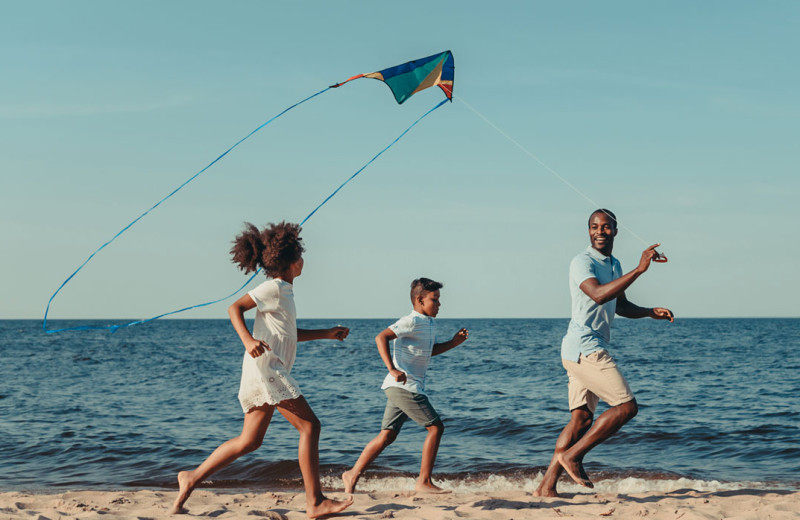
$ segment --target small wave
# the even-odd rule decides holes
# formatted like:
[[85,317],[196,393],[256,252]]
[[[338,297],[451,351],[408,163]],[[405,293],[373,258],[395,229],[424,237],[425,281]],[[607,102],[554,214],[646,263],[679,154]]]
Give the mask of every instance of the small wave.
[[[559,491],[565,493],[596,493],[613,494],[668,493],[680,490],[692,490],[702,492],[728,491],[746,489],[772,489],[776,487],[763,482],[725,482],[713,480],[701,480],[682,477],[649,479],[636,477],[620,477],[596,481],[594,489],[590,490],[576,484],[564,482],[559,483]],[[544,475],[540,472],[534,476],[516,477],[501,475],[489,475],[481,477],[466,476],[462,477],[444,477],[435,479],[436,484],[445,489],[458,493],[519,491],[533,492],[539,485]],[[416,482],[416,476],[393,476],[362,477],[358,484],[358,491],[388,491],[413,490]],[[331,488],[342,488],[341,478],[329,476],[322,479],[323,486]]]

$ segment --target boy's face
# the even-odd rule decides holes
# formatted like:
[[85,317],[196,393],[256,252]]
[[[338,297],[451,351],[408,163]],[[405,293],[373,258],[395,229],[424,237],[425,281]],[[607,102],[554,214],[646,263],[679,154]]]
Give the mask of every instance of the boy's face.
[[415,308],[418,312],[426,316],[433,317],[437,316],[440,306],[440,293],[439,289],[434,291],[423,293],[418,299]]

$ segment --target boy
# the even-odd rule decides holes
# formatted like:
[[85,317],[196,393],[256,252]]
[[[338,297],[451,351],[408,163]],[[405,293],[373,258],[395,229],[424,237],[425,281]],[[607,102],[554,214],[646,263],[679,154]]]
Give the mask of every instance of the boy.
[[[440,306],[440,290],[444,284],[426,278],[418,278],[411,283],[411,297],[413,311],[377,335],[375,339],[380,354],[389,372],[381,387],[388,396],[380,433],[365,448],[353,468],[343,473],[345,492],[353,493],[360,476],[382,451],[394,441],[406,419],[410,418],[428,431],[423,447],[420,475],[415,487],[416,491],[440,493],[445,491],[432,483],[431,475],[439,445],[445,427],[425,394],[425,374],[431,357],[445,352],[463,343],[469,336],[467,329],[462,328],[447,342],[435,344],[435,319]],[[393,340],[392,354],[389,353],[389,340]]]

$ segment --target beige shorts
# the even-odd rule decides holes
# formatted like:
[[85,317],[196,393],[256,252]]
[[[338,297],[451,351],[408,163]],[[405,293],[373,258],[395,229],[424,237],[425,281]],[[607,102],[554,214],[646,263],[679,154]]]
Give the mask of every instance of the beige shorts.
[[562,363],[567,372],[569,378],[568,389],[570,411],[586,405],[593,414],[600,398],[612,407],[635,399],[630,388],[611,355],[605,349],[591,353],[587,356],[581,355],[578,363],[562,358]]

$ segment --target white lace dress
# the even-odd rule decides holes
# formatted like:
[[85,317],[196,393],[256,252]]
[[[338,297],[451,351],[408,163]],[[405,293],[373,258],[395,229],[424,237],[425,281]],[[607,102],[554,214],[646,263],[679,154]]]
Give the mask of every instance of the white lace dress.
[[245,352],[243,361],[241,382],[238,397],[244,412],[248,412],[252,408],[266,404],[277,404],[283,401],[296,398],[302,395],[298,385],[290,373],[295,360],[297,340],[296,315],[292,284],[279,279],[269,279],[248,293],[256,303],[257,309],[253,330],[253,337],[266,343],[270,349],[255,359]]

